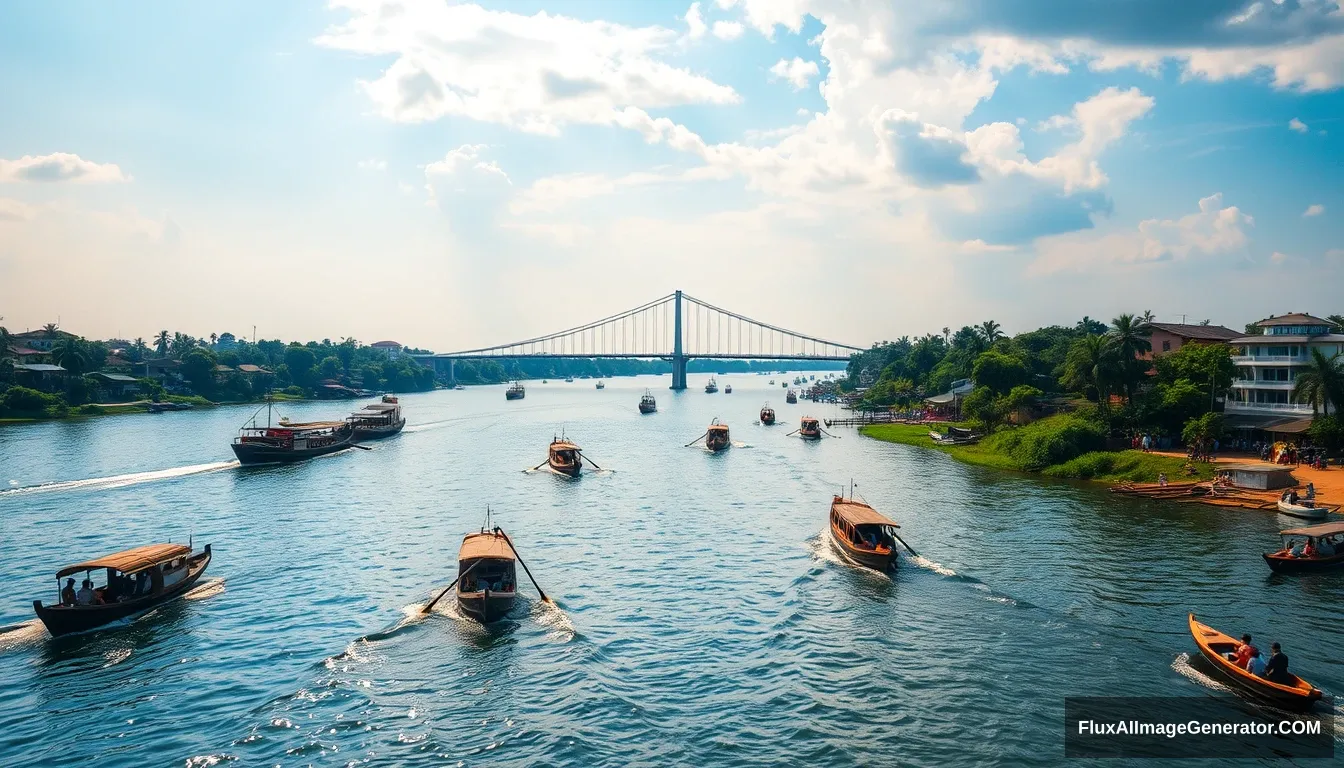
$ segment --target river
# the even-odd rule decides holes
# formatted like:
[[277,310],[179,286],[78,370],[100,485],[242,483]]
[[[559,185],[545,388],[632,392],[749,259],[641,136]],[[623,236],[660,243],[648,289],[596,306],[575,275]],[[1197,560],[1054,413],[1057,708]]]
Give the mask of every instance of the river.
[[[788,436],[802,415],[830,416],[835,406],[790,405],[765,376],[721,376],[734,393],[669,392],[667,376],[614,379],[600,392],[592,381],[529,383],[525,401],[505,402],[502,385],[402,396],[409,427],[368,451],[351,450],[293,466],[239,469],[227,445],[252,409],[233,407],[0,427],[0,702],[0,763],[6,766],[277,765],[895,765],[1031,765],[1063,761],[1063,697],[1072,695],[1213,696],[1220,686],[1201,672],[1185,623],[1188,610],[1222,630],[1281,641],[1299,672],[1328,692],[1344,691],[1338,625],[1344,576],[1272,577],[1259,554],[1275,544],[1279,520],[1267,513],[1120,499],[1097,488],[969,467],[938,453],[871,440],[845,428],[816,443]],[[53,641],[32,617],[31,599],[55,600],[57,567],[129,546],[190,537],[216,553],[205,579],[189,596],[111,630]],[[557,606],[542,605],[529,584],[511,619],[487,629],[457,615],[449,598],[423,619],[418,608],[452,579],[461,535],[481,527],[489,506]],[[889,578],[841,563],[823,537],[830,496],[852,480],[867,501],[901,522],[903,538],[920,552]],[[526,469],[545,459],[546,443],[562,430],[604,468],[576,481]],[[736,446],[720,455],[685,447],[715,416],[729,423]],[[296,421],[340,417],[351,403],[302,403],[283,407]],[[757,410],[769,398],[781,416],[775,427],[755,425]],[[646,386],[658,397],[658,413],[642,417],[635,407]]]

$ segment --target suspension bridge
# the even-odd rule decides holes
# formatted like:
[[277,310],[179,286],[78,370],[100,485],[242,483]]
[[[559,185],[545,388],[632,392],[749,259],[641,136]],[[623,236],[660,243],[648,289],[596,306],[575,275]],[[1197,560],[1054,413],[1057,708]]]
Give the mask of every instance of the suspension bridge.
[[686,368],[688,359],[781,360],[845,360],[863,348],[820,339],[752,319],[695,298],[679,291],[623,312],[592,322],[546,335],[510,343],[446,353],[416,356],[419,361],[452,378],[453,365],[457,360],[575,358],[624,358],[665,359],[672,363],[672,390],[686,389]]

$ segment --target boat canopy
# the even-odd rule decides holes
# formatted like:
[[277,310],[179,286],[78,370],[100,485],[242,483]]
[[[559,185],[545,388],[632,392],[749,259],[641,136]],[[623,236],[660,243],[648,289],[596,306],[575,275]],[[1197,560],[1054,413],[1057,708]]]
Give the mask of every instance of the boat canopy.
[[833,503],[833,509],[839,516],[852,525],[856,526],[865,525],[883,525],[895,527],[900,527],[898,523],[888,518],[867,505],[856,501],[837,497]]
[[552,451],[570,450],[577,451],[582,449],[576,444],[565,439],[554,439],[550,446]]
[[1284,530],[1280,531],[1280,536],[1297,536],[1320,537],[1328,536],[1338,534],[1344,534],[1344,522],[1332,522],[1328,523]]
[[514,560],[516,557],[511,547],[504,537],[488,533],[482,533],[470,534],[464,538],[458,557],[459,561],[485,558]]
[[270,426],[249,427],[246,429],[269,430],[308,431],[315,430],[340,428],[346,426],[345,421],[326,421],[324,422],[282,422],[278,424]]
[[190,555],[192,551],[190,547],[178,544],[165,543],[147,545],[108,555],[93,560],[63,568],[55,574],[58,579],[76,573],[103,568],[108,568],[130,575],[166,562]]
[[351,418],[380,418],[396,410],[396,406],[376,405],[365,407],[359,411],[352,413]]

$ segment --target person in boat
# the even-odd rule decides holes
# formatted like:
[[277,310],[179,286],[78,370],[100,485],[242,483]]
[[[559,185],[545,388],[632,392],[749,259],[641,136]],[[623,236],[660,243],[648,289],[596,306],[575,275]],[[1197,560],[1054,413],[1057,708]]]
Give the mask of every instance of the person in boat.
[[1322,557],[1331,557],[1335,555],[1337,551],[1335,547],[1329,539],[1321,538],[1323,539],[1318,540],[1316,548],[1317,556]]
[[77,603],[76,591],[73,578],[68,578],[65,586],[61,592],[61,605],[66,606],[73,606]]
[[1288,671],[1289,659],[1282,651],[1279,643],[1274,641],[1271,645],[1272,654],[1267,662],[1263,677],[1269,681],[1284,684],[1292,684]]
[[76,605],[85,606],[93,605],[99,602],[98,597],[93,588],[92,580],[85,578],[82,583],[81,588],[76,595]]
[[135,581],[134,596],[138,597],[149,593],[151,589],[151,578],[148,571],[141,571],[136,574]]
[[1310,501],[1315,499],[1316,495],[1316,491],[1313,482],[1309,481],[1307,485],[1305,494],[1305,498]]
[[1241,637],[1241,642],[1233,653],[1229,654],[1229,660],[1233,661],[1237,666],[1246,669],[1252,654],[1259,651],[1252,644],[1252,638],[1250,634],[1243,634]]
[[1265,660],[1262,655],[1258,650],[1253,648],[1248,662],[1247,671],[1258,677],[1264,677],[1267,665]]
[[1293,557],[1297,558],[1302,557],[1304,546],[1304,542],[1290,541],[1288,545],[1289,554]]
[[1309,537],[1303,547],[1301,558],[1314,558],[1319,554],[1314,539]]

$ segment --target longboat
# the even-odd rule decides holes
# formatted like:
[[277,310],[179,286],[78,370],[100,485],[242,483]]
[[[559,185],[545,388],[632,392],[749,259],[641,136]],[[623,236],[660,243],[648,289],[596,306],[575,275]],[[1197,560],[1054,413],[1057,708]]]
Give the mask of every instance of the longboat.
[[641,399],[638,407],[641,414],[648,414],[656,412],[657,408],[656,399],[647,388]]
[[1318,700],[1322,698],[1322,692],[1300,677],[1289,673],[1282,684],[1256,676],[1227,658],[1227,654],[1234,653],[1241,643],[1236,639],[1197,621],[1194,613],[1189,613],[1188,618],[1189,629],[1201,653],[1224,677],[1241,691],[1284,708],[1296,710],[1308,710]]
[[379,439],[399,433],[406,424],[396,395],[384,394],[381,398],[380,402],[364,406],[361,410],[354,412],[346,420],[352,425],[356,439]]
[[465,535],[458,554],[459,578],[456,588],[458,604],[463,613],[483,623],[490,623],[503,617],[512,609],[516,594],[516,555],[506,536],[498,528],[487,530],[483,528],[481,532]]
[[355,442],[354,429],[350,421],[306,422],[290,422],[283,418],[276,424],[271,421],[272,403],[267,403],[268,418],[266,426],[258,425],[255,413],[250,422],[241,427],[231,446],[241,465],[251,465],[285,463],[303,460],[347,449]]
[[760,422],[764,425],[773,425],[776,420],[776,415],[774,410],[766,403],[761,409],[759,416]]
[[731,447],[730,435],[728,425],[720,423],[716,417],[707,430],[705,441],[706,447],[711,451],[717,452]]
[[800,436],[805,439],[821,439],[821,428],[818,419],[809,416],[805,416],[801,419],[799,432]]
[[552,470],[575,478],[581,474],[582,465],[581,448],[576,444],[563,438],[556,437],[549,446],[547,463]]
[[525,388],[521,383],[515,381],[505,392],[506,400],[517,400],[525,398]]
[[[1263,557],[1270,568],[1277,573],[1296,573],[1328,570],[1344,566],[1344,522],[1334,522],[1279,531],[1283,541],[1283,548],[1272,553],[1263,553]],[[1307,557],[1293,555],[1292,540],[1300,538],[1316,542],[1328,537],[1332,538],[1332,545],[1335,549],[1335,555]]]
[[896,566],[897,560],[894,531],[899,525],[862,501],[838,495],[832,499],[829,518],[831,538],[846,559],[865,567],[884,572]]
[[706,393],[714,393],[718,392],[718,387],[715,378],[711,376],[711,377],[705,386],[704,391]]
[[727,394],[731,394],[732,392],[732,386],[731,384],[727,384],[724,389],[724,393]]
[[786,394],[786,403],[795,404],[799,401],[796,393],[793,389],[789,389]]
[[33,608],[52,636],[57,636],[90,630],[120,619],[131,617],[175,598],[190,590],[205,571],[212,557],[211,545],[207,544],[200,553],[193,554],[191,546],[176,544],[152,544],[123,551],[60,569],[56,575],[58,594],[61,579],[82,572],[89,579],[93,570],[105,569],[107,585],[94,589],[95,603],[88,605],[64,604],[59,596],[55,605],[44,606],[41,600],[33,600]]
[[1302,519],[1315,520],[1325,519],[1330,509],[1325,506],[1316,506],[1314,503],[1310,504],[1292,503],[1281,498],[1277,503],[1278,514]]

